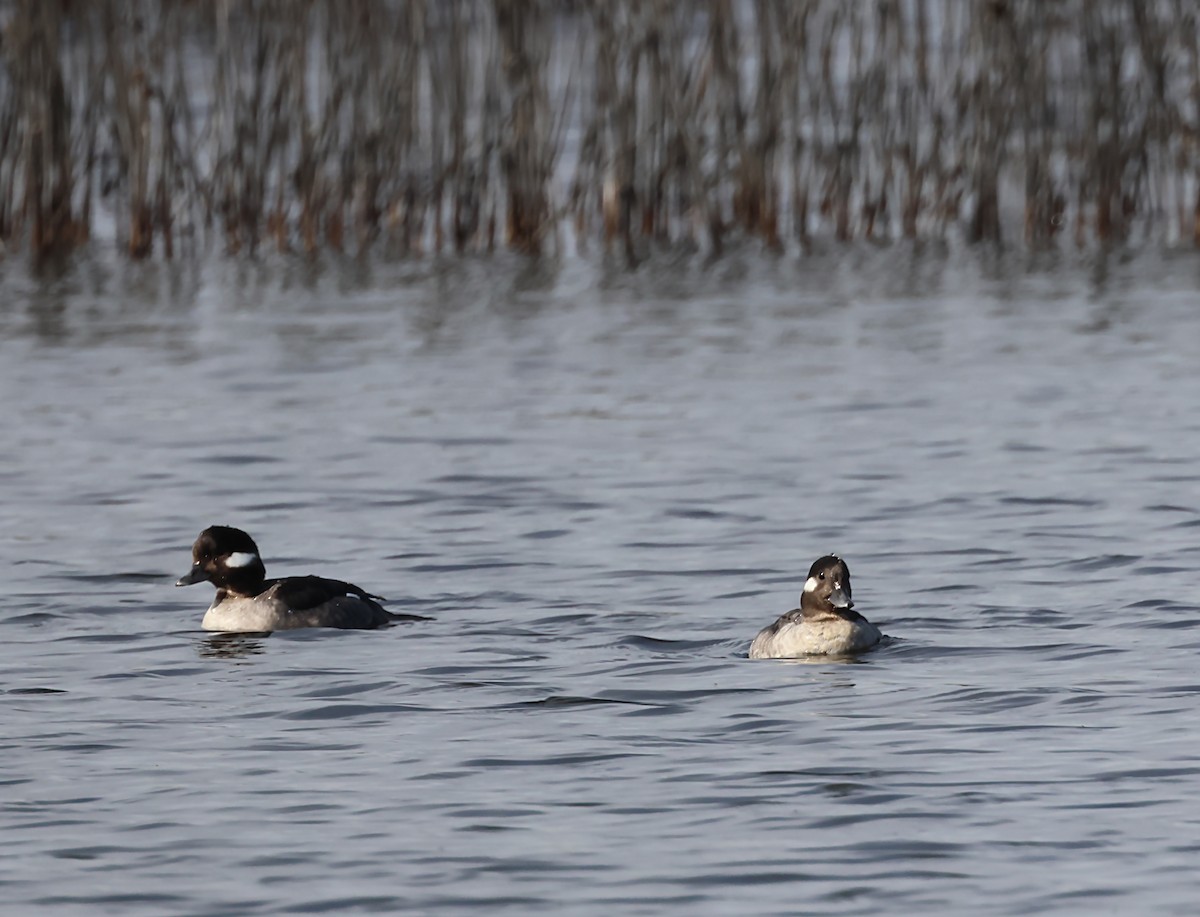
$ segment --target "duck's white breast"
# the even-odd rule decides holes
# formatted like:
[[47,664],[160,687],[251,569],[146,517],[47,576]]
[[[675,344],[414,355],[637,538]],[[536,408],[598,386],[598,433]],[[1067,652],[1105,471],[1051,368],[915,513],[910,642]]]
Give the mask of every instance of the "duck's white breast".
[[282,613],[276,603],[253,598],[239,597],[227,597],[222,600],[215,601],[206,612],[201,625],[204,630],[229,633],[246,632],[261,632],[286,629],[290,626],[286,613]]
[[786,622],[776,629],[772,626],[764,629],[755,638],[750,649],[749,658],[783,658],[808,655],[838,655],[857,652],[875,645],[881,638],[881,634],[875,626],[865,621],[851,621],[835,616],[814,619],[807,619],[797,622]]

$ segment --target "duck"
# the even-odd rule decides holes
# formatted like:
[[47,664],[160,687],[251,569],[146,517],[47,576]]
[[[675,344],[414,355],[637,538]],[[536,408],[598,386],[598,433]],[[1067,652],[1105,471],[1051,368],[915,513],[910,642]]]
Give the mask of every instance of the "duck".
[[812,655],[846,655],[861,652],[877,645],[882,639],[881,631],[853,609],[851,582],[847,563],[837,555],[829,554],[817,559],[812,565],[802,590],[800,607],[787,612],[759,632],[752,642],[749,652],[750,659],[791,658]]
[[311,575],[266,580],[264,564],[255,541],[243,530],[231,526],[213,525],[203,530],[192,545],[192,568],[175,583],[183,587],[207,580],[216,587],[216,594],[201,623],[203,630],[230,633],[260,633],[301,628],[324,627],[343,629],[375,629],[398,621],[429,620],[422,616],[390,613],[379,604],[383,599],[347,582]]

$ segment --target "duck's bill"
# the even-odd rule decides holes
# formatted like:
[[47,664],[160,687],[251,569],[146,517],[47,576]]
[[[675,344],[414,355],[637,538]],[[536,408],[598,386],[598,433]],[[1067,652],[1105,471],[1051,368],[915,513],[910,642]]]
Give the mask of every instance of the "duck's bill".
[[841,608],[848,609],[853,608],[853,603],[850,599],[845,590],[839,587],[832,592],[829,597],[830,603],[837,608]]
[[191,585],[206,580],[207,576],[200,564],[195,564],[188,572],[176,582],[176,586],[184,586]]

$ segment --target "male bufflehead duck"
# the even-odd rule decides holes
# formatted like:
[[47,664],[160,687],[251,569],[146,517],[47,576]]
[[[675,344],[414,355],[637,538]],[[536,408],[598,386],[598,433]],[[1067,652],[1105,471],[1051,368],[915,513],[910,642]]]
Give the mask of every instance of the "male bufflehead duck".
[[808,655],[840,655],[858,652],[876,645],[881,639],[881,631],[852,609],[850,576],[847,563],[835,555],[825,555],[813,563],[802,591],[800,608],[785,613],[777,621],[760,631],[751,644],[749,659],[794,657]]
[[391,614],[378,604],[377,598],[352,584],[316,576],[296,576],[268,580],[256,543],[242,530],[226,526],[211,526],[202,532],[193,544],[193,568],[175,584],[184,587],[207,579],[217,587],[216,594],[202,621],[203,630],[224,632],[260,632],[309,627],[330,627],[344,629],[372,629],[398,620],[423,620],[420,616]]

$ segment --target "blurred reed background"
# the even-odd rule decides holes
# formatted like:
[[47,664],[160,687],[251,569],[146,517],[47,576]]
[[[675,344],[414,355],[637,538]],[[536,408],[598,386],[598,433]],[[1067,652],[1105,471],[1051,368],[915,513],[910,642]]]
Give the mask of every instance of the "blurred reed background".
[[803,249],[822,237],[839,240],[960,237],[967,242],[1024,240],[1031,247],[1147,240],[1200,245],[1200,28],[1195,0],[462,0],[19,0],[0,5],[0,243],[40,258],[106,237],[135,259],[220,250],[466,252],[506,246],[529,253],[601,245],[636,261],[658,246],[694,245],[716,254],[732,239],[749,237],[772,249]]

